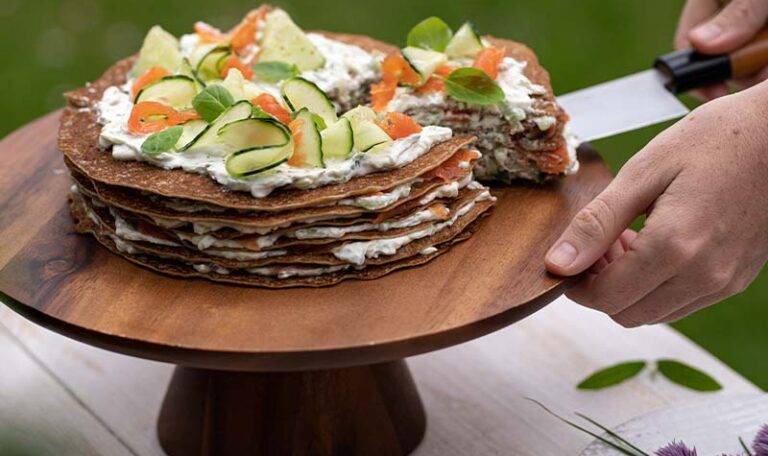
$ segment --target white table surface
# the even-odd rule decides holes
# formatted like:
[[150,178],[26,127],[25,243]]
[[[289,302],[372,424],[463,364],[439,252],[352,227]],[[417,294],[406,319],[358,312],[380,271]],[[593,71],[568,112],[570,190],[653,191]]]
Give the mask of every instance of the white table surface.
[[[625,330],[603,315],[580,307],[563,297],[542,311],[502,331],[462,345],[413,358],[409,361],[428,413],[428,430],[416,456],[493,455],[552,456],[577,455],[591,440],[561,424],[524,399],[532,396],[562,413],[581,411],[608,425],[617,425],[634,417],[671,406],[718,398],[759,393],[759,389],[683,336],[666,326]],[[173,366],[116,354],[76,342],[41,328],[23,319],[5,306],[0,306],[0,431],[41,432],[76,449],[80,455],[162,455],[154,430],[156,417]],[[721,381],[724,391],[706,394],[690,391],[647,374],[611,389],[594,392],[576,391],[574,384],[600,367],[631,359],[656,359],[664,357],[676,358],[703,369]]]

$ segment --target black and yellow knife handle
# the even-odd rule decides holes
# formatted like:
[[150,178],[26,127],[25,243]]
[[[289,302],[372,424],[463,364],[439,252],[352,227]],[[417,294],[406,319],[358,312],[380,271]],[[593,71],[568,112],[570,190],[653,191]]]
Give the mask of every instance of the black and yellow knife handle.
[[691,49],[677,51],[658,57],[655,62],[654,66],[668,77],[667,88],[674,93],[680,93],[724,81],[728,79],[744,77],[753,75],[768,65],[768,28],[759,33],[755,38],[740,49],[730,54],[709,55],[703,54]]

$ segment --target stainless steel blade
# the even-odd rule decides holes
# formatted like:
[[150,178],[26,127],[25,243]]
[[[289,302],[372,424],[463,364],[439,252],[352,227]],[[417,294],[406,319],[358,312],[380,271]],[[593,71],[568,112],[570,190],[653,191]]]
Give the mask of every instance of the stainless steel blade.
[[558,101],[571,118],[569,125],[573,132],[583,141],[590,141],[600,139],[665,121],[681,117],[688,113],[689,109],[664,87],[665,77],[655,70],[649,70],[560,96]]

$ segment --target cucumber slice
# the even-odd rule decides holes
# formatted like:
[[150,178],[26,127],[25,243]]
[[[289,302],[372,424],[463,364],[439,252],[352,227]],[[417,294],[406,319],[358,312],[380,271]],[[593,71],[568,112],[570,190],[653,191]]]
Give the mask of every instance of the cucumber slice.
[[142,74],[152,67],[157,66],[161,66],[171,72],[175,72],[181,64],[182,58],[179,41],[172,35],[159,26],[153,26],[146,36],[139,54],[139,57],[132,71],[133,76],[138,76]]
[[369,107],[365,106],[359,106],[352,109],[343,114],[342,117],[349,119],[350,122],[353,128],[362,121],[374,121],[377,119],[377,115],[375,111]]
[[221,79],[221,64],[228,55],[229,57],[229,49],[226,47],[215,47],[209,51],[206,55],[201,58],[196,67],[196,72],[201,79],[206,82],[212,80]]
[[444,53],[412,47],[407,47],[402,50],[402,55],[413,69],[420,75],[422,84],[426,82],[436,69],[447,62],[447,57]]
[[336,123],[329,126],[321,132],[323,158],[331,157],[345,159],[352,153],[354,143],[353,136],[353,132],[350,120],[345,117],[341,117]]
[[258,174],[274,168],[288,161],[291,157],[293,153],[293,143],[289,142],[288,144],[247,151],[242,151],[233,153],[227,157],[225,166],[229,174],[237,178],[244,178]]
[[377,146],[384,145],[388,145],[393,142],[387,133],[372,121],[363,121],[353,128],[354,138],[354,144],[356,149],[362,152],[367,152]]
[[239,151],[239,152],[276,146],[285,146],[291,139],[291,135],[280,123],[269,119],[248,118],[229,123],[220,128],[217,134],[217,141],[231,151]]
[[227,76],[221,84],[225,88],[229,91],[235,101],[244,100],[251,100],[266,92],[256,84],[245,79],[241,72],[237,69],[233,69],[228,72]]
[[286,12],[280,9],[275,9],[266,16],[262,38],[260,44],[262,50],[258,60],[263,62],[278,61],[296,65],[303,72],[322,68],[325,64],[325,58],[305,34],[292,20]]
[[292,111],[297,112],[304,108],[322,117],[327,125],[335,123],[338,118],[335,107],[328,96],[315,84],[307,80],[300,77],[295,77],[285,81],[282,88],[283,97]]
[[481,37],[470,22],[465,22],[453,37],[445,49],[445,53],[449,59],[474,58],[484,47],[483,41]]
[[195,80],[197,84],[198,88],[198,92],[202,91],[206,86],[205,82],[198,76],[189,59],[185,57],[183,59],[179,69],[179,74],[185,76],[189,77]]
[[192,108],[192,102],[198,92],[198,86],[195,80],[190,77],[181,75],[165,77],[143,88],[137,95],[134,101],[136,104],[150,101],[159,102],[179,110],[184,110]]
[[203,120],[193,120],[187,122],[182,125],[183,131],[181,136],[175,146],[176,151],[183,151],[193,144],[201,134],[208,129],[208,123]]
[[294,154],[298,154],[303,159],[301,166],[325,168],[323,153],[323,146],[321,134],[315,122],[313,114],[304,107],[295,115],[295,119],[302,121],[298,127],[301,140],[294,143]]
[[[193,142],[187,145],[186,150],[203,148],[204,147],[215,146],[219,144],[219,138],[218,133],[221,128],[230,123],[249,118],[251,114],[253,107],[250,102],[244,101],[240,101],[231,106],[218,117],[204,132],[197,136]],[[212,147],[212,149],[218,155],[224,155],[227,153],[226,148]]]

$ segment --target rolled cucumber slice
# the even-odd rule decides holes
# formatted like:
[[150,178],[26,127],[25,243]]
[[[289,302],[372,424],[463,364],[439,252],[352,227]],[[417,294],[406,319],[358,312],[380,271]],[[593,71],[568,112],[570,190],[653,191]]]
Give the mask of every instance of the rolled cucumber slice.
[[272,169],[288,161],[291,157],[293,153],[293,142],[289,142],[288,144],[280,146],[275,146],[252,150],[235,152],[228,156],[225,164],[227,172],[234,177],[239,178],[246,178]]
[[256,118],[248,118],[229,123],[220,128],[217,134],[218,137],[217,142],[232,151],[240,152],[268,147],[279,146],[285,146],[291,139],[291,135],[280,123],[270,119]]
[[481,37],[470,22],[465,22],[453,37],[445,49],[445,53],[449,59],[470,58],[474,58],[484,47],[483,41]]
[[293,112],[297,112],[304,108],[308,109],[309,111],[322,117],[327,125],[335,123],[338,118],[335,107],[328,96],[314,83],[300,77],[295,77],[285,81],[282,88],[283,97]]
[[356,149],[362,152],[367,152],[378,146],[388,145],[393,142],[387,133],[372,121],[363,121],[353,128],[354,138],[354,145]]
[[352,152],[354,144],[354,139],[352,127],[350,120],[345,117],[341,117],[336,123],[329,126],[321,132],[323,158],[337,158],[346,159]]
[[139,54],[139,57],[132,71],[133,76],[138,76],[142,74],[152,67],[156,66],[160,66],[171,72],[175,72],[180,66],[182,58],[179,41],[172,35],[159,26],[153,26],[146,36]]
[[184,110],[192,107],[192,101],[198,93],[198,86],[196,81],[188,76],[177,75],[165,77],[143,88],[137,95],[134,102],[137,104],[150,101],[159,102],[172,107],[178,110]]
[[321,133],[316,124],[313,114],[304,107],[295,115],[295,119],[301,122],[298,127],[300,140],[296,140],[294,146],[294,153],[301,157],[302,166],[325,168],[323,153],[323,145]]
[[192,120],[182,124],[183,131],[181,136],[175,145],[175,149],[179,151],[183,151],[193,144],[202,133],[207,130],[209,126],[208,123],[203,120]]
[[402,50],[403,56],[412,68],[420,75],[422,83],[426,82],[436,70],[439,67],[448,61],[446,54],[439,52],[412,47],[407,47]]
[[363,121],[375,121],[377,117],[376,111],[367,106],[362,106],[362,105],[348,111],[341,116],[344,118],[348,118],[353,128],[359,123]]
[[[231,106],[225,111],[203,132],[197,136],[193,142],[187,145],[186,149],[199,149],[199,148],[219,145],[219,130],[226,125],[236,121],[250,118],[253,107],[251,103],[247,101],[240,101]],[[223,155],[232,151],[222,147],[211,147],[212,152]]]
[[230,53],[228,47],[215,47],[209,51],[206,55],[201,58],[197,65],[195,70],[198,76],[204,81],[209,81],[218,79],[222,79],[220,74],[221,72],[221,64]]
[[325,64],[325,58],[302,30],[295,24],[287,13],[280,9],[275,9],[266,16],[262,38],[260,44],[262,50],[258,60],[263,62],[278,61],[296,65],[303,72],[322,68]]

